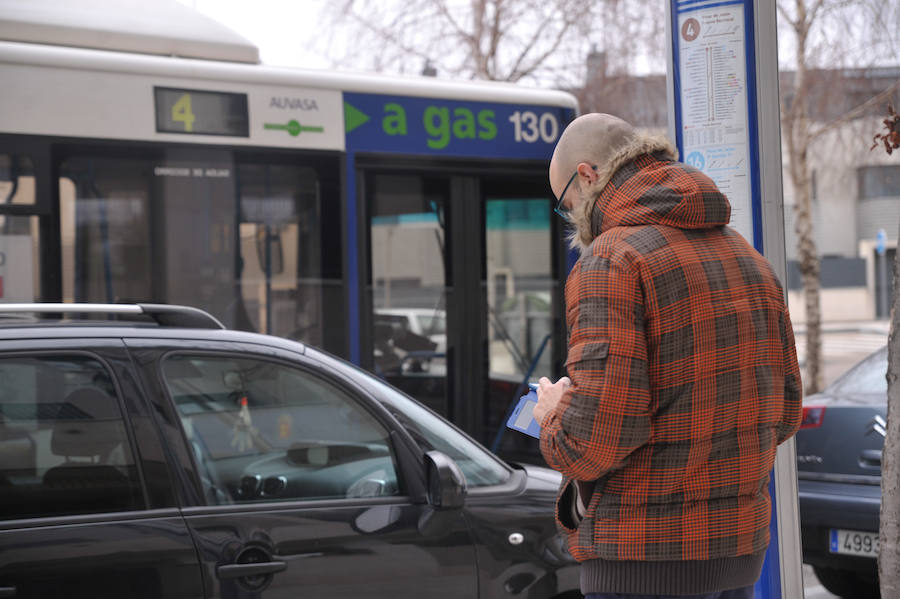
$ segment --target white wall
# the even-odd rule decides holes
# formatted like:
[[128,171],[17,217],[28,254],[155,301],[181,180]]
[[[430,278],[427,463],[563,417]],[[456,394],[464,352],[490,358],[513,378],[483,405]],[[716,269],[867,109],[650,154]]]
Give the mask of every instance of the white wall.
[[[867,321],[875,319],[875,304],[873,292],[865,287],[849,287],[845,288],[834,288],[821,290],[820,299],[820,309],[823,322],[858,321]],[[805,323],[806,319],[805,301],[802,290],[790,290],[788,294],[789,307],[792,324]]]

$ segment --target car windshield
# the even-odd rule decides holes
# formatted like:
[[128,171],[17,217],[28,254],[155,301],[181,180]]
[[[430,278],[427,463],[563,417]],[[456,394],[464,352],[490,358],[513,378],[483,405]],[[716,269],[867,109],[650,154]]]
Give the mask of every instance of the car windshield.
[[838,379],[828,391],[834,394],[851,394],[855,393],[872,394],[887,394],[886,374],[887,370],[887,348],[885,347],[866,358]]
[[469,488],[502,484],[509,478],[511,470],[491,453],[433,412],[371,374],[360,370],[365,375],[377,384],[380,391],[379,396],[386,406],[408,431],[423,451],[438,450],[452,458],[464,473]]

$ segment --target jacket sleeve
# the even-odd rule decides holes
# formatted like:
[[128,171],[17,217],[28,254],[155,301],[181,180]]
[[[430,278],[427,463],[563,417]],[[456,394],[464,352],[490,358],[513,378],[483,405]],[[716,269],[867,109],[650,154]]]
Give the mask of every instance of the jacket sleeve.
[[777,437],[777,443],[781,444],[795,434],[799,429],[802,417],[802,385],[800,371],[796,351],[795,341],[790,318],[786,307],[783,312],[783,320],[781,324],[784,361],[784,386],[782,420],[776,427]]
[[644,325],[644,304],[642,288],[637,273],[600,256],[585,256],[573,269],[566,287],[567,322],[569,329],[569,347],[566,365],[572,384],[558,405],[543,418],[540,443],[542,454],[550,467],[573,479],[585,481],[596,480],[608,472],[622,466],[629,455],[648,441],[650,434],[650,392],[647,349]]

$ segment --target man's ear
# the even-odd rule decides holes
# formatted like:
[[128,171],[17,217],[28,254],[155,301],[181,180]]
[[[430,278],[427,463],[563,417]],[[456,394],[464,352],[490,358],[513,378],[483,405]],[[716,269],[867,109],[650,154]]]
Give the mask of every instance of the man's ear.
[[598,176],[595,168],[593,168],[591,164],[587,162],[581,162],[577,165],[576,169],[581,179],[587,179],[589,184],[593,184],[597,179]]

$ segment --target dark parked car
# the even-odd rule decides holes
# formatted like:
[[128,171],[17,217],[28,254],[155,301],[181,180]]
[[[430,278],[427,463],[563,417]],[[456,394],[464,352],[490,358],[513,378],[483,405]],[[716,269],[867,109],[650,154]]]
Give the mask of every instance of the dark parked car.
[[442,418],[372,375],[319,350],[280,338],[226,330],[212,317],[195,309],[166,306],[78,307],[78,313],[137,314],[147,322],[42,320],[2,317],[12,309],[0,306],[0,597],[145,597],[160,598],[317,597],[579,597],[577,567],[556,533],[552,513],[559,475],[545,468],[504,463]]
[[823,586],[838,596],[856,599],[878,597],[877,567],[880,496],[881,454],[886,431],[887,349],[883,348],[863,360],[822,392],[805,398],[802,424],[797,436],[797,450],[802,543],[804,562],[812,565]]

